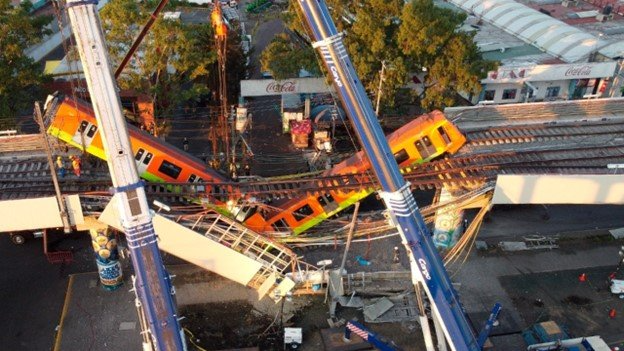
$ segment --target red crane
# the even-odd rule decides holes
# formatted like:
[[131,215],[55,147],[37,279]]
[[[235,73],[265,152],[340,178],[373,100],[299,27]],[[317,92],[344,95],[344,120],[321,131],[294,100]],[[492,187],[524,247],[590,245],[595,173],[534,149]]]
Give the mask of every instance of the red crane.
[[[218,87],[217,97],[220,101],[220,108],[216,117],[211,117],[211,124],[209,134],[209,140],[211,141],[213,158],[213,165],[217,168],[225,167],[228,162],[233,162],[230,158],[230,135],[228,125],[228,106],[227,97],[226,58],[228,29],[223,17],[219,1],[216,1],[211,16],[211,22],[214,30],[215,40],[215,45],[217,50],[218,68]],[[221,153],[225,158],[220,158]]]

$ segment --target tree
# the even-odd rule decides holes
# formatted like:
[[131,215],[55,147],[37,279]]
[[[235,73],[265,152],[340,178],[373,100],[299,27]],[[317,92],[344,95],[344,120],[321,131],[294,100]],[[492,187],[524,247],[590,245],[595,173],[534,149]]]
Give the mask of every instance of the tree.
[[467,16],[463,13],[458,13],[451,10],[435,6],[431,0],[411,0],[403,9],[401,16],[401,26],[398,33],[398,44],[403,54],[414,62],[410,66],[417,70],[419,68],[426,70],[424,89],[419,97],[424,108],[438,108],[451,105],[454,101],[458,92],[475,93],[479,91],[480,87],[479,79],[496,66],[494,62],[482,59],[481,54],[474,42],[474,34],[458,30]]
[[[137,52],[120,77],[119,84],[122,89],[130,89],[152,96],[155,105],[156,117],[169,115],[173,109],[186,105],[197,105],[205,97],[210,95],[211,85],[216,89],[217,56],[213,30],[210,23],[194,24],[187,24],[177,20],[166,20],[159,16]],[[110,54],[115,64],[119,63],[128,50],[134,39],[156,5],[153,1],[143,3],[132,0],[111,0],[101,12],[102,24],[106,37]],[[231,30],[228,39],[228,79],[237,82],[244,77],[244,59],[236,31]],[[237,88],[228,91],[232,102]],[[174,7],[175,3],[167,6]]]
[[[452,104],[458,92],[473,93],[480,89],[479,79],[495,66],[493,62],[483,60],[471,34],[458,30],[465,19],[464,14],[441,8],[435,6],[432,0],[349,0],[328,0],[328,5],[338,30],[347,33],[344,42],[362,83],[371,95],[377,94],[383,61],[385,65],[382,99],[384,105],[393,107],[397,95],[413,73],[426,71],[424,89],[417,97],[422,106],[427,109],[444,107]],[[298,23],[303,19],[296,4],[291,1],[287,19],[290,27],[302,29]]]
[[15,128],[15,117],[30,110],[34,101],[41,92],[41,86],[45,79],[42,68],[31,58],[23,53],[26,49],[40,41],[43,36],[50,32],[45,27],[53,18],[49,16],[30,17],[29,11],[32,7],[31,3],[27,1],[16,7],[12,6],[10,0],[0,0],[0,50],[0,128]]
[[301,68],[315,75],[321,74],[317,63],[315,54],[311,47],[299,45],[292,41],[290,36],[286,33],[282,33],[277,35],[267,47],[263,51],[260,58],[261,67],[263,71],[269,71],[276,80],[298,77]]

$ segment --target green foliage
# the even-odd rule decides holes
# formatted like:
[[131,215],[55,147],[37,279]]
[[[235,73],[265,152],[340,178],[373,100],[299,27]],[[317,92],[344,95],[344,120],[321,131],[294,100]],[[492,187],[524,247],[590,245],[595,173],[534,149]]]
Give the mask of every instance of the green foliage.
[[[188,24],[175,20],[165,20],[160,15],[144,39],[139,49],[122,74],[119,82],[121,89],[131,89],[154,97],[156,117],[168,114],[170,110],[184,104],[193,105],[210,92],[209,83],[215,80],[217,56],[213,30],[210,23],[200,24]],[[106,37],[109,51],[116,65],[121,61],[138,33],[151,14],[157,3],[153,1],[145,3],[128,0],[111,0],[101,12],[102,23]],[[239,39],[234,38],[235,31],[230,31],[230,40],[228,46],[228,57],[233,54],[234,60],[228,59],[228,67],[238,65],[243,58],[239,47],[230,43]],[[175,4],[169,4],[164,11],[171,10]]]
[[269,2],[268,0],[255,0],[247,4],[246,8],[245,8],[247,12],[255,13],[260,11],[266,7]]
[[43,27],[53,19],[48,16],[30,18],[29,11],[33,5],[29,2],[23,2],[19,7],[13,7],[9,0],[0,0],[0,50],[0,128],[12,128],[15,124],[15,117],[20,114],[25,113],[33,106],[34,100],[38,98],[41,86],[45,79],[42,68],[29,57],[24,54],[24,50],[40,41],[43,36],[49,32]]
[[[434,6],[433,0],[328,0],[328,5],[338,30],[346,33],[345,44],[358,74],[365,87],[373,96],[377,94],[381,74],[382,62],[386,65],[382,87],[382,104],[393,108],[398,91],[407,83],[413,73],[426,71],[424,91],[416,97],[424,108],[428,109],[445,107],[452,104],[458,92],[475,93],[480,89],[479,79],[496,66],[493,62],[483,60],[471,34],[459,31],[460,27],[465,19],[465,14]],[[299,6],[291,0],[287,24],[293,28],[302,28],[295,22],[302,22],[303,16],[296,14]]]
[[302,47],[292,42],[290,36],[284,32],[275,37],[271,43],[264,50],[261,55],[260,60],[262,70],[271,72],[274,78],[278,80],[297,77],[301,68],[306,70],[314,75],[320,74],[320,70],[317,63],[315,54],[311,47]]

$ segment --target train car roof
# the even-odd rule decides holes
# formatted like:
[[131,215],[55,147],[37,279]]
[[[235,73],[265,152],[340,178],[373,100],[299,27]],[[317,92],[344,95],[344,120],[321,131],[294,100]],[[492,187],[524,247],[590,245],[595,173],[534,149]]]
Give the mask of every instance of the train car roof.
[[[228,181],[223,175],[207,167],[203,161],[196,157],[185,152],[163,140],[157,138],[145,131],[143,131],[136,127],[126,122],[129,131],[139,140],[151,146],[155,146],[162,150],[166,150],[166,154],[172,157],[176,160],[184,162],[186,164],[190,163],[197,168],[211,175],[215,180],[224,182]],[[91,116],[95,116],[93,110],[89,103],[77,98],[76,105],[82,112]],[[71,104],[73,100],[66,96],[63,101]]]

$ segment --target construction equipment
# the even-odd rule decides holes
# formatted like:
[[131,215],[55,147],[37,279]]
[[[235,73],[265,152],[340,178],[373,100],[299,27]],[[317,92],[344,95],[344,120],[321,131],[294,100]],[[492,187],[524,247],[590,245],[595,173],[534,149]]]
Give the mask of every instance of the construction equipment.
[[615,271],[611,273],[608,280],[610,288],[611,293],[617,295],[621,298],[624,298],[624,246],[621,246],[619,253],[619,261]]
[[344,337],[345,341],[349,341],[351,338],[351,333],[354,333],[359,336],[364,340],[368,342],[378,349],[382,351],[398,351],[402,350],[391,341],[387,341],[378,335],[370,331],[362,325],[354,321],[348,321],[345,326],[345,330]]
[[123,114],[121,104],[107,52],[95,0],[67,0],[67,9],[80,56],[98,125],[101,131],[105,151],[123,228],[127,239],[136,276],[133,280],[134,290],[137,295],[137,307],[143,334],[143,350],[153,349],[163,351],[187,349],[177,316],[173,295],[175,291],[170,284],[170,276],[166,273],[160,254],[149,208],[142,181],[140,181]]
[[219,160],[220,168],[226,169],[228,163],[236,161],[230,158],[230,140],[229,111],[227,99],[227,83],[226,70],[227,56],[226,58],[227,48],[228,28],[223,18],[220,2],[215,1],[213,10],[211,14],[211,21],[214,31],[218,65],[218,81],[219,87],[217,95],[220,102],[220,107],[218,115],[212,118],[209,133],[209,139],[212,145],[213,162],[218,156],[222,154],[224,159]]
[[[441,259],[432,241],[431,236],[410,190],[409,184],[405,182],[380,126],[369,99],[354,69],[342,40],[342,34],[338,33],[325,2],[318,0],[299,0],[298,3],[315,41],[312,45],[319,50],[322,59],[333,81],[334,86],[364,150],[381,185],[382,190],[380,194],[400,235],[410,258],[412,281],[415,286],[421,311],[424,311],[420,297],[420,291],[424,290],[430,301],[434,324],[438,332],[438,347],[445,350],[447,342],[453,350],[477,350],[481,348],[469,323]],[[422,312],[420,318],[426,345],[428,350],[434,350],[433,343],[426,315]]]
[[545,351],[555,350],[564,351],[610,351],[611,349],[600,336],[592,336],[588,337],[572,338],[566,329],[553,321],[547,321],[533,325],[522,333],[524,339],[528,346],[526,350]]

